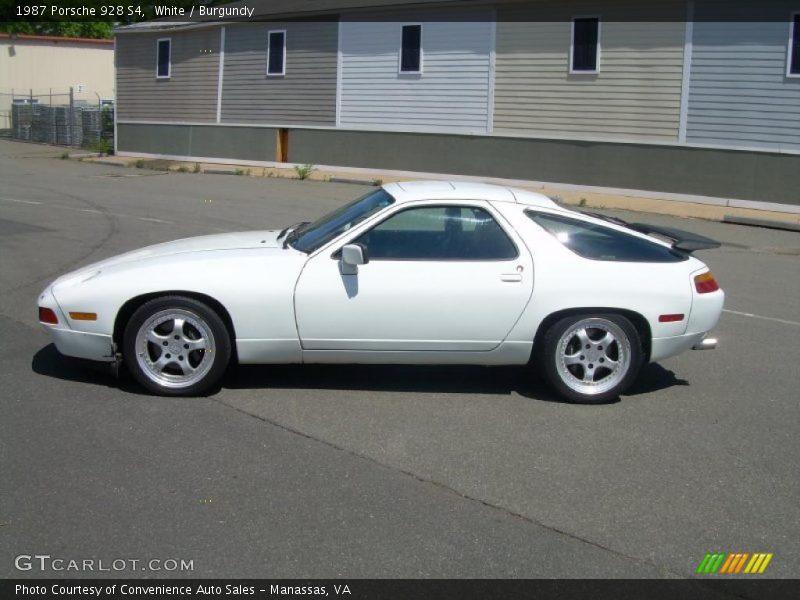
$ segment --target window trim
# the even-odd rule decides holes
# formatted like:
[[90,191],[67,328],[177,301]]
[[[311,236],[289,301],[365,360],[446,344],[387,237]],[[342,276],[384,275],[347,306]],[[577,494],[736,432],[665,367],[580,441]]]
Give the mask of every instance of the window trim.
[[332,259],[338,260],[341,256],[341,250],[343,246],[353,243],[386,221],[403,212],[410,210],[433,208],[447,208],[451,207],[466,208],[476,208],[484,211],[492,218],[511,244],[514,250],[514,255],[507,258],[498,258],[494,259],[484,258],[376,258],[369,256],[370,262],[434,262],[451,263],[455,262],[470,263],[499,263],[519,260],[521,255],[515,239],[503,225],[498,215],[488,205],[464,203],[444,203],[438,202],[428,203],[424,201],[420,203],[402,203],[395,210],[370,226],[361,230],[353,237],[341,243],[334,244],[338,247],[331,255]]
[[[172,46],[172,38],[170,37],[157,38],[156,49],[156,79],[171,79],[171,58],[172,54],[171,50]],[[165,75],[160,75],[159,72],[160,61],[159,60],[159,53],[161,45],[160,44],[165,41],[169,43],[168,47],[167,74]]]
[[[417,23],[402,23],[400,29],[400,37],[398,57],[398,75],[422,75],[424,70],[424,55],[423,50],[424,30],[423,23],[419,22]],[[402,66],[403,60],[403,31],[405,27],[412,27],[417,25],[420,29],[419,58],[419,69],[414,71],[408,70],[403,70]]]
[[793,11],[790,15],[790,20],[789,35],[787,49],[786,72],[785,77],[795,79],[800,78],[800,64],[797,65],[798,71],[796,72],[792,72],[792,64],[793,44],[795,32],[795,22],[800,16],[800,11]]
[[[600,73],[602,40],[602,22],[601,15],[596,14],[590,15],[577,15],[572,17],[571,22],[571,28],[569,58],[568,71],[570,75],[596,75]],[[574,70],[574,64],[575,36],[575,29],[576,21],[585,19],[597,19],[597,36],[595,70]]]
[[[286,49],[287,45],[287,29],[279,29],[277,30],[267,30],[267,37],[266,68],[266,77],[281,77],[286,75],[287,51]],[[270,58],[271,46],[270,39],[273,34],[283,34],[283,40],[282,63],[280,72],[270,72]]]

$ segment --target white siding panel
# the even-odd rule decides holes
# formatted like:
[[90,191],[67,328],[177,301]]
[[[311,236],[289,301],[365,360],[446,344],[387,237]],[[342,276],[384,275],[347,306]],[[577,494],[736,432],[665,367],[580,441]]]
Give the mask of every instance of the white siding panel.
[[409,13],[408,23],[422,23],[423,73],[416,75],[399,73],[399,57],[402,21],[383,22],[349,21],[342,23],[342,60],[340,124],[344,127],[361,127],[373,129],[415,129],[456,132],[485,132],[488,125],[489,61],[492,25],[487,14],[484,21],[468,21],[452,22],[440,21],[424,22],[417,13]]
[[687,141],[695,143],[800,150],[800,79],[786,77],[787,46],[791,11],[800,11],[800,2],[786,2],[755,3],[742,1],[725,3],[725,8],[753,20],[717,22],[709,21],[722,7],[720,3],[701,0],[697,6],[698,21],[694,28],[687,131]]

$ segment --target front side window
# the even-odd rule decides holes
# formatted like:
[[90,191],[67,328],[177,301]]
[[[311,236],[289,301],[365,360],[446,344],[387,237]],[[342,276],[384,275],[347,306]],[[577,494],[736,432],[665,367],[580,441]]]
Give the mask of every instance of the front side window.
[[572,21],[572,39],[570,71],[574,73],[598,73],[599,53],[599,18],[592,17],[590,18],[577,18]]
[[286,33],[283,29],[279,31],[268,31],[268,38],[267,61],[267,75],[274,76],[285,75],[286,59]]
[[787,70],[787,76],[800,77],[800,13],[792,14],[791,33],[789,43],[789,50]]
[[427,206],[399,211],[354,241],[365,245],[370,260],[509,260],[519,256],[516,247],[492,216],[482,208],[467,206]]
[[313,223],[293,231],[286,242],[296,249],[306,253],[312,252],[346,231],[393,203],[394,199],[384,189],[379,189],[364,196],[355,201],[332,212]]
[[171,39],[167,38],[157,40],[157,78],[169,78],[171,74]]
[[567,248],[582,257],[595,260],[630,262],[678,262],[686,260],[686,256],[669,248],[648,240],[597,224],[558,215],[526,211],[526,215],[551,234]]
[[420,73],[422,70],[422,25],[404,25],[402,28],[401,45],[400,68],[400,73]]

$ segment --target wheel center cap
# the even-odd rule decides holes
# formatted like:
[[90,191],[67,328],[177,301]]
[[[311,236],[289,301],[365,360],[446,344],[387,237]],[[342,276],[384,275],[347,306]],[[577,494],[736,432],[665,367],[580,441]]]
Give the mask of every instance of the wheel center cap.
[[170,344],[169,348],[172,353],[175,354],[179,354],[181,349],[180,345],[176,344],[178,343],[172,343],[174,344]]

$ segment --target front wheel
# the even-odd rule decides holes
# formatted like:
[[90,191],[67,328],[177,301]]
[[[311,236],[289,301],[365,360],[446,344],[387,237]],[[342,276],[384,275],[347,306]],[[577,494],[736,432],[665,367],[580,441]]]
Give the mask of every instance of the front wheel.
[[202,302],[182,296],[169,296],[151,300],[142,305],[133,315],[125,327],[123,342],[123,355],[127,366],[136,380],[153,394],[169,396],[186,396],[202,394],[207,391],[220,379],[228,364],[231,354],[231,340],[225,325],[217,313]]
[[643,359],[640,336],[630,320],[618,314],[598,314],[594,315],[575,315],[563,318],[552,325],[546,332],[538,358],[545,378],[559,395],[572,402],[591,404],[600,404],[616,398],[628,388],[638,375]]

